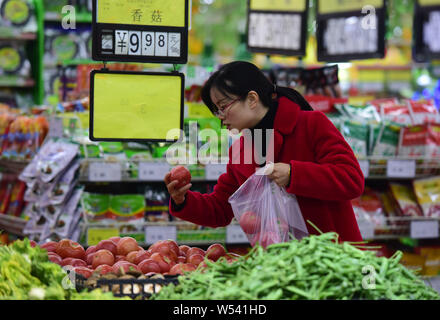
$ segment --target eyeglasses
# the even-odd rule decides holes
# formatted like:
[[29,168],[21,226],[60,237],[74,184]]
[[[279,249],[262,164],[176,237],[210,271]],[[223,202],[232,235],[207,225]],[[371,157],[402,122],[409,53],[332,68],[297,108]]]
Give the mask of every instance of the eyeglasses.
[[217,117],[225,117],[227,113],[227,109],[233,105],[235,103],[241,99],[239,98],[236,99],[232,101],[228,104],[221,108],[218,108],[218,110],[212,113]]

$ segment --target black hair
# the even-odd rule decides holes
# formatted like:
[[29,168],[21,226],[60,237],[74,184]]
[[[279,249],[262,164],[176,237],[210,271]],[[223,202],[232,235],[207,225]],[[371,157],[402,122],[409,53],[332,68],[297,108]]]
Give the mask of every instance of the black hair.
[[280,97],[285,97],[299,105],[301,110],[312,111],[313,109],[300,93],[291,88],[285,87],[279,87],[272,83],[258,67],[251,63],[243,61],[235,61],[224,65],[217,71],[212,74],[203,87],[201,95],[203,101],[213,114],[219,109],[212,101],[210,93],[213,87],[220,91],[223,95],[232,99],[231,95],[237,96],[240,99],[245,101],[250,91],[255,91],[258,95],[263,105],[268,108],[272,108],[277,101],[276,99]]

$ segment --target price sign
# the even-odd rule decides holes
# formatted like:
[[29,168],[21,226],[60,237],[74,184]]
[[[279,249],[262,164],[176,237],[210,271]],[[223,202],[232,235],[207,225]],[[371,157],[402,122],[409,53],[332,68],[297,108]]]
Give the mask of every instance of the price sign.
[[246,243],[250,242],[249,241],[246,235],[239,225],[228,225],[226,229],[226,242],[229,244]]
[[365,178],[367,178],[369,175],[369,161],[367,160],[359,160],[359,165],[362,171]]
[[89,164],[89,180],[95,182],[122,181],[122,172],[121,174],[122,166],[118,163],[109,163],[93,162]]
[[168,73],[162,72],[130,72],[93,70],[90,75],[90,119],[89,123],[90,141],[130,141],[143,142],[147,141],[160,142],[173,142],[178,141],[183,128],[184,108],[184,97],[185,79],[183,74],[175,72]]
[[363,239],[366,240],[373,239],[375,234],[375,230],[374,226],[371,222],[365,221],[358,221],[358,226]]
[[64,133],[63,118],[59,117],[51,117],[49,120],[49,132],[48,134],[50,138],[62,138]]
[[160,163],[144,162],[140,162],[139,165],[139,180],[144,181],[162,181],[167,173],[169,172],[171,167],[168,163]]
[[415,160],[388,160],[387,163],[387,177],[394,178],[414,178],[416,173],[416,165]]
[[92,51],[94,60],[105,61],[140,62],[149,63],[149,62],[183,64],[187,63],[188,51],[189,1],[187,0],[121,0],[117,1],[111,0],[94,0],[93,11],[93,40]]
[[207,180],[216,181],[222,174],[226,173],[227,164],[206,164],[205,169],[205,179]]
[[287,0],[248,0],[247,39],[248,49],[253,52],[297,56],[301,56],[305,55],[305,46],[307,34],[308,0],[291,1]]
[[414,48],[413,52],[415,61],[422,62],[440,58],[440,0],[418,0],[415,5],[414,28]]
[[317,27],[318,61],[340,62],[358,59],[381,58],[385,57],[385,42],[384,38],[385,32],[386,8],[384,0],[361,0],[357,1],[345,0],[318,0],[317,15]]
[[172,240],[176,241],[177,237],[177,230],[176,226],[147,226],[145,229],[145,235],[146,243],[148,244],[152,244],[158,241],[163,240]]
[[112,237],[120,236],[119,235],[119,230],[115,228],[89,228],[87,232],[87,243],[89,246],[96,245],[102,240],[106,240]]
[[411,238],[418,239],[440,238],[439,237],[439,221],[411,221],[410,232]]

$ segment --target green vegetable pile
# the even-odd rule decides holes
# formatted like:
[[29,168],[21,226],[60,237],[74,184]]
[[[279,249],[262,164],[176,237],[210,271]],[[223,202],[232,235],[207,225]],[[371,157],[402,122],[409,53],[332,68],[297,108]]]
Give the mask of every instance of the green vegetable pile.
[[110,300],[117,299],[110,293],[104,293],[100,290],[95,290],[91,292],[83,292],[79,293],[74,289],[63,289],[63,282],[67,284],[71,284],[67,273],[58,265],[49,261],[47,251],[38,247],[32,248],[28,239],[21,241],[16,241],[12,244],[8,246],[0,246],[0,300],[85,300],[89,299],[96,300]]
[[399,263],[403,252],[398,251],[391,258],[377,257],[374,251],[357,248],[355,243],[338,243],[338,235],[334,233],[326,233],[318,236],[314,235],[299,240],[271,245],[265,250],[260,246],[254,247],[249,254],[230,264],[222,258],[215,263],[207,261],[208,269],[195,271],[179,278],[179,284],[166,286],[151,299],[166,300],[192,299],[197,300],[237,300],[248,299],[252,300],[305,299],[364,299],[368,300],[389,299],[427,299],[431,300],[440,299],[439,295],[435,290],[428,286],[412,272]]

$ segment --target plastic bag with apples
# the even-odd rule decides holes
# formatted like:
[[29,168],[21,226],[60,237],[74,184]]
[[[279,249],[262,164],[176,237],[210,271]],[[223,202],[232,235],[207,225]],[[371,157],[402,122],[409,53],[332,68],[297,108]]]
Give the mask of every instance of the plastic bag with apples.
[[290,241],[293,237],[297,239],[301,239],[309,234],[295,195],[287,193],[285,189],[280,187],[274,182],[269,180],[267,176],[271,169],[271,163],[265,167],[258,170],[228,199],[233,209],[234,215],[252,246],[254,246],[258,243],[264,248],[271,244]]

